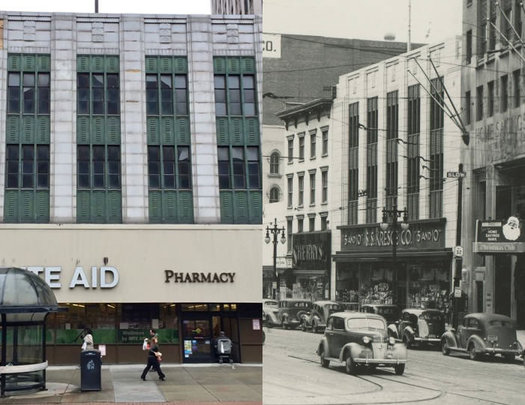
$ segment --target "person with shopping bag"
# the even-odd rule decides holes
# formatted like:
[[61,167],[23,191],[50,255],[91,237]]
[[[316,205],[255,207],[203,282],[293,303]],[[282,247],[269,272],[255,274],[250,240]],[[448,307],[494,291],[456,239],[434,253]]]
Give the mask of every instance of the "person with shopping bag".
[[162,354],[159,350],[158,339],[155,335],[150,342],[150,346],[148,351],[147,364],[142,373],[141,378],[144,381],[146,381],[146,376],[151,368],[157,372],[160,380],[163,381],[165,380],[165,375],[162,371],[160,366],[160,362],[162,358]]

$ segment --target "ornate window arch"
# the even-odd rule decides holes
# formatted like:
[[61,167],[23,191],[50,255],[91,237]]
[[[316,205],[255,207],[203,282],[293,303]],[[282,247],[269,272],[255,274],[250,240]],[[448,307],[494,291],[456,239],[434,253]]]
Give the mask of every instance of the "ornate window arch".
[[269,194],[269,203],[275,203],[279,202],[280,198],[280,190],[278,186],[275,185],[271,187]]
[[279,174],[280,164],[280,153],[277,151],[275,151],[271,153],[270,158],[270,174],[277,175]]

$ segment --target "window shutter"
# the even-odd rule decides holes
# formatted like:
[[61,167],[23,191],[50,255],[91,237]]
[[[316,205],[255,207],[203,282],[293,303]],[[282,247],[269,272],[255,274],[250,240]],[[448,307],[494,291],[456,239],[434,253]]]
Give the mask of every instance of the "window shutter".
[[176,191],[169,191],[165,190],[163,194],[162,204],[163,208],[162,213],[163,223],[172,223],[176,222],[177,218],[177,196]]
[[49,191],[45,190],[46,191],[37,191],[35,194],[35,214],[37,223],[49,223]]
[[219,74],[225,74],[226,72],[226,59],[223,57],[218,57],[214,58],[214,73]]
[[220,203],[221,219],[221,223],[226,224],[232,224],[234,219],[233,206],[233,193],[230,191],[220,191]]
[[148,144],[151,145],[159,145],[160,143],[160,139],[159,118],[157,117],[148,117],[147,120],[147,130]]
[[84,56],[78,56],[77,59],[77,72],[85,73],[90,71],[90,57],[86,55],[82,55]]
[[120,70],[119,63],[119,57],[117,56],[106,56],[105,59],[105,71],[109,73],[119,73],[119,68]]
[[228,117],[217,117],[216,120],[216,129],[217,141],[218,145],[228,145],[229,143]]
[[185,117],[183,118],[177,118],[176,123],[176,131],[177,137],[176,141],[178,145],[189,145],[191,141],[190,140],[190,130],[189,119]]
[[90,191],[77,191],[77,223],[85,223],[90,222]]
[[239,58],[234,58],[232,57],[227,59],[228,65],[227,70],[228,68],[228,73],[233,74],[240,74],[241,72],[241,64]]
[[106,136],[106,140],[108,144],[116,145],[120,145],[120,117],[111,116],[106,118],[106,127],[105,132]]
[[105,143],[104,130],[104,126],[105,122],[104,117],[95,117],[91,119],[91,143],[94,144],[101,144]]
[[249,196],[250,200],[249,202],[250,212],[250,216],[249,223],[256,224],[262,224],[262,191],[249,191]]
[[90,121],[89,117],[85,116],[78,116],[77,119],[77,143],[80,144],[89,144],[90,142]]
[[105,67],[105,63],[104,56],[91,56],[91,60],[90,67],[91,72],[103,72]]
[[121,202],[122,200],[120,191],[108,191],[107,194],[107,223],[122,223],[122,206]]
[[249,210],[248,192],[244,190],[240,191],[234,191],[234,208],[235,218],[234,223],[249,223],[249,217],[250,219]]
[[231,118],[230,121],[230,134],[231,144],[234,145],[243,145],[244,143],[243,128],[243,119],[241,118]]
[[149,197],[149,223],[162,223],[162,196],[160,191],[151,191],[150,189],[148,199]]
[[6,142],[9,143],[18,143],[19,141],[20,125],[21,120],[19,116],[12,116],[8,115],[6,121]]
[[34,143],[35,122],[35,118],[32,116],[24,116],[23,121],[23,127],[22,132],[21,143]]
[[106,223],[106,213],[107,209],[106,196],[106,192],[104,191],[97,190],[92,192],[90,200],[91,211],[90,214],[90,222],[97,223]]
[[187,73],[188,69],[187,68],[187,59],[183,57],[176,57],[174,61],[174,70],[175,74],[183,74]]
[[20,216],[19,220],[24,223],[33,222],[34,220],[34,205],[33,190],[24,190],[20,192]]
[[27,71],[34,72],[36,69],[36,65],[35,56],[33,55],[28,55],[26,54],[22,56],[22,69],[23,71]]
[[170,57],[161,57],[159,61],[159,73],[172,73],[172,61]]
[[49,116],[37,116],[37,125],[36,142],[39,143],[46,143],[46,144],[50,142],[50,121]]
[[5,190],[4,197],[4,222],[9,223],[18,222],[18,206],[19,208],[18,198],[19,190]]
[[245,118],[245,141],[246,145],[259,145],[260,143],[258,118]]
[[51,62],[50,55],[38,55],[37,58],[37,67],[39,72],[50,72],[51,64]]
[[21,55],[17,54],[10,54],[8,57],[8,70],[13,71],[20,71],[22,66]]
[[255,63],[255,59],[250,57],[248,58],[242,58],[241,64],[242,62],[242,72],[245,73],[254,73],[256,72]]
[[171,117],[162,117],[161,120],[161,139],[163,144],[166,145],[174,145],[174,129],[173,118]]
[[178,201],[178,223],[193,223],[193,197],[191,191],[180,191]]
[[157,57],[146,57],[146,61],[145,65],[146,69],[146,73],[158,73],[158,66],[157,68],[158,62]]

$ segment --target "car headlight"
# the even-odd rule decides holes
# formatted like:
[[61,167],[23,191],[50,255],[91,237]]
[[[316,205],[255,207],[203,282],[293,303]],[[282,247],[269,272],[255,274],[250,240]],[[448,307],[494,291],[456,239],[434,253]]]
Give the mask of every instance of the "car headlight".
[[394,337],[391,336],[390,338],[389,336],[388,343],[393,346],[393,344],[394,346],[396,342]]
[[366,336],[365,335],[362,339],[363,343],[366,344],[370,343],[371,339],[370,337]]

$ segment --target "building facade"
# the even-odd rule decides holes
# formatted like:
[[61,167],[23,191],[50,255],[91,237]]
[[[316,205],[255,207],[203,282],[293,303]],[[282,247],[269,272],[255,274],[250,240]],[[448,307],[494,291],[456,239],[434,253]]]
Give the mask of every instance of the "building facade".
[[[288,273],[290,289],[294,281],[293,274],[296,270],[293,263],[292,234],[297,234],[298,227],[296,213],[290,213],[287,207],[287,176],[295,171],[296,165],[289,165],[288,136],[298,131],[291,119],[288,126],[284,128],[288,113],[298,118],[298,125],[305,128],[317,124],[315,119],[305,122],[303,117],[312,104],[316,110],[316,100],[333,98],[335,86],[340,75],[401,53],[406,50],[406,43],[387,41],[372,41],[352,39],[272,33],[263,33],[264,80],[263,85],[263,202],[263,224],[272,224],[276,221],[279,228],[284,227],[288,242],[277,246],[276,269],[278,274]],[[264,296],[269,297],[277,287],[273,267],[273,245],[262,242],[263,252]],[[313,212],[317,212],[315,232],[320,231],[319,202]],[[304,278],[319,276],[319,263],[307,266],[318,270],[316,275],[307,275],[303,274]],[[313,139],[318,141],[317,148],[321,147],[321,133],[319,129]],[[297,153],[299,145],[296,137],[293,153]],[[322,120],[327,121],[327,113],[323,112]],[[307,131],[305,139],[310,143],[310,136]],[[306,173],[306,184],[308,184],[310,174]],[[318,172],[316,181],[320,181],[321,174]],[[307,155],[303,166],[310,161]],[[318,149],[317,160],[322,158]],[[303,219],[304,223],[309,223],[309,219]],[[322,160],[330,160],[329,155]],[[329,221],[328,215],[322,219]],[[303,230],[308,233],[308,225]]]
[[[469,294],[469,304],[473,311],[493,312],[508,315],[517,321],[520,328],[525,327],[525,240],[523,236],[523,220],[525,216],[525,182],[523,176],[525,161],[525,145],[522,121],[524,112],[523,79],[523,9],[519,2],[513,1],[494,2],[482,0],[465,0],[463,4],[464,67],[462,76],[463,118],[469,132],[469,144],[464,146],[464,159],[468,168],[465,187],[463,240],[465,249],[464,268],[466,290]],[[505,230],[510,227],[516,229],[510,233]]]
[[404,54],[341,76],[339,80],[331,114],[330,135],[332,140],[329,182],[331,186],[330,196],[332,200],[331,223],[336,232],[332,231],[332,253],[333,257],[331,298],[339,301],[356,303],[397,304],[403,307],[431,307],[448,310],[453,274],[453,248],[456,244],[456,226],[458,215],[458,180],[447,176],[449,172],[456,172],[460,161],[461,133],[449,117],[446,107],[452,109],[447,93],[455,104],[460,96],[461,62],[461,40],[454,38],[446,42],[422,47]]
[[105,344],[107,362],[143,361],[140,343],[150,328],[157,328],[166,361],[181,362],[214,361],[212,340],[223,329],[234,341],[234,360],[262,362],[260,252],[262,200],[259,102],[262,88],[261,15],[161,16],[135,15],[1,12],[0,17],[0,189],[0,239],[4,247],[1,257],[3,265],[28,268],[43,277],[54,291],[59,303],[70,310],[51,318],[47,338],[49,360],[53,363],[77,363],[80,343],[74,340],[85,326],[94,331],[95,344]]

